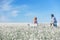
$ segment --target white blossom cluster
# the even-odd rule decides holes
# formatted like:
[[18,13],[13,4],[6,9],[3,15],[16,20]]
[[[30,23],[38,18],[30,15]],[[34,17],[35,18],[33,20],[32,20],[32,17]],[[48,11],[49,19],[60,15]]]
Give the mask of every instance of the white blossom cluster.
[[57,28],[55,27],[45,26],[47,27],[43,26],[45,27],[39,26],[35,27],[23,26],[0,26],[0,40],[60,40],[60,28],[58,26]]

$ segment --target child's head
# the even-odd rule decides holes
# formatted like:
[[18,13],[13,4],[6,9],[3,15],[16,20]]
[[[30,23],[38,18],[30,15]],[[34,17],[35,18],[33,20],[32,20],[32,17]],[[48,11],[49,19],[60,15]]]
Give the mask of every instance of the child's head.
[[34,17],[34,20],[37,20],[37,17]]
[[54,14],[51,14],[51,17],[54,17]]
[[34,24],[37,24],[37,17],[34,17]]

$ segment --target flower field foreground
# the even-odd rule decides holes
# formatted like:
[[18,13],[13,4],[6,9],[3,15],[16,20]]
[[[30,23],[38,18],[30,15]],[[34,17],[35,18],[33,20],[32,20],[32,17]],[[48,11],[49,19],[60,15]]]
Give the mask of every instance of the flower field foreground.
[[52,27],[45,25],[44,26],[42,25],[37,26],[37,27],[30,26],[26,25],[28,26],[22,25],[23,26],[17,25],[8,25],[4,24],[6,25],[0,25],[0,40],[60,40],[60,28],[59,27],[55,28],[57,27]]

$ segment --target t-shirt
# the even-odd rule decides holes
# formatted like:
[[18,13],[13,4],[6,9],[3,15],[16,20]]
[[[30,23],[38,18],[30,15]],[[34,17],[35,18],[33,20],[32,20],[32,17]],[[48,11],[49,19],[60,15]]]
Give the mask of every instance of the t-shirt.
[[51,23],[57,23],[57,21],[55,17],[52,17],[51,19]]
[[37,24],[37,20],[35,20],[34,23]]

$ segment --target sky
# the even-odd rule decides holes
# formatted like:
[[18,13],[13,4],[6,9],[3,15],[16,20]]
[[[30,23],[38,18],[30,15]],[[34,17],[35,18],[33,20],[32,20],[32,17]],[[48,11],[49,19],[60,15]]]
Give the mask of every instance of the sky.
[[36,17],[37,17],[38,21],[38,23],[43,23],[50,22],[51,18],[51,14],[54,14],[58,22],[60,22],[60,17],[59,19],[60,15],[60,0],[0,0],[0,22],[28,22],[32,23],[33,22],[33,18]]

